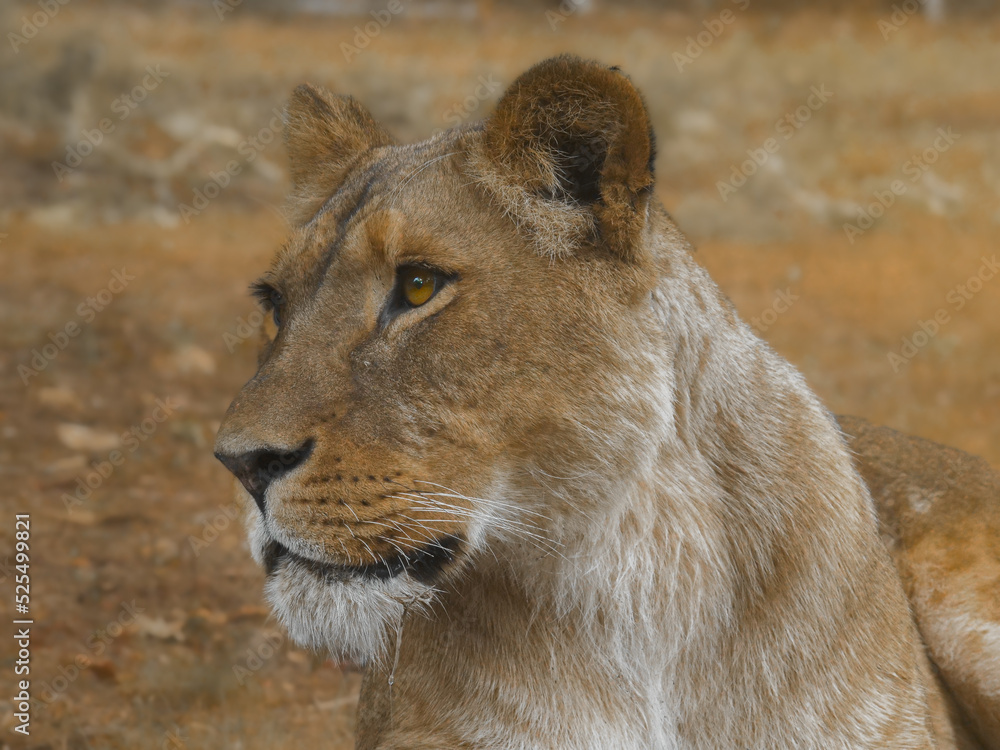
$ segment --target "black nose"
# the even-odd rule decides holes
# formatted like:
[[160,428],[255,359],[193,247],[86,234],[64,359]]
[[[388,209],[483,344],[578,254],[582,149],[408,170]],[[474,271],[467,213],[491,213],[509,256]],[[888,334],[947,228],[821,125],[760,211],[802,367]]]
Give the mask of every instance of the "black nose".
[[313,440],[307,440],[302,446],[293,450],[288,450],[269,448],[257,450],[234,456],[218,452],[214,454],[236,477],[253,497],[263,514],[265,510],[265,493],[271,482],[289,472],[304,462],[313,450]]

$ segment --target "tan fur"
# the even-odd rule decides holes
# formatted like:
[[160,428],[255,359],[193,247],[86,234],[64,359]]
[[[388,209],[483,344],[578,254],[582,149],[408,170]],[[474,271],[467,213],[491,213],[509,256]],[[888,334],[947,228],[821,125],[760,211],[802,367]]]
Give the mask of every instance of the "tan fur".
[[930,656],[958,704],[950,710],[968,721],[968,747],[975,747],[972,736],[991,750],[1000,750],[1000,475],[981,459],[941,445],[911,437],[849,417],[839,417],[858,466],[876,502],[882,535],[890,550],[912,604],[917,622]]
[[[297,90],[289,111],[295,210],[301,221],[267,277],[281,293],[281,328],[262,353],[260,369],[232,404],[217,440],[218,455],[233,466],[237,456],[284,455],[290,468],[276,473],[246,514],[253,554],[270,569],[266,595],[297,642],[367,664],[359,721],[358,748],[917,748],[978,746],[960,718],[971,713],[984,747],[992,747],[995,671],[977,666],[998,659],[996,612],[988,607],[998,527],[985,526],[964,564],[949,557],[954,538],[894,526],[896,490],[879,497],[883,524],[931,653],[958,702],[940,684],[883,541],[869,493],[855,470],[840,430],[794,369],[754,335],[691,256],[686,241],[652,197],[653,136],[643,102],[624,74],[597,64],[563,56],[534,67],[512,85],[489,120],[410,146],[397,146],[356,102],[308,86]],[[412,263],[440,269],[452,278],[426,305],[401,311],[391,306],[398,269]],[[955,534],[980,513],[995,512],[996,495],[987,490],[955,516]]]

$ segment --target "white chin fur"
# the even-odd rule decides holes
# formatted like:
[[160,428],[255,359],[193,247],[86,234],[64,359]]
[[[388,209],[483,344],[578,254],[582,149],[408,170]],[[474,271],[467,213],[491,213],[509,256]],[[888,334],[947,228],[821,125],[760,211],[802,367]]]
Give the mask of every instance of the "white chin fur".
[[333,659],[352,661],[364,665],[384,659],[399,627],[407,607],[419,606],[431,596],[433,589],[412,580],[405,574],[387,580],[349,579],[327,582],[324,577],[296,561],[285,561],[265,585],[265,594],[280,622],[286,627],[291,638],[302,647],[329,653]]
[[[285,560],[265,584],[265,595],[279,621],[284,625],[293,641],[305,648],[328,653],[333,659],[352,661],[362,666],[385,658],[399,628],[406,608],[419,608],[433,596],[434,588],[411,580],[405,573],[389,580],[349,579],[331,581],[297,561]],[[255,507],[249,507],[246,522],[252,556],[259,565],[265,565],[264,555],[270,538],[264,529]]]

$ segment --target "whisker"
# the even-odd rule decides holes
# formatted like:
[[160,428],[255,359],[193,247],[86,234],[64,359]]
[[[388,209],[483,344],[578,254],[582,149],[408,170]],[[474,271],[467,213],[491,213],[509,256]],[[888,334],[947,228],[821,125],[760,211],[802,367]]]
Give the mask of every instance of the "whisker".
[[[465,509],[430,503],[414,500],[414,502],[428,507],[415,507],[410,511],[425,513],[441,511],[449,512],[460,518],[478,518],[477,514]],[[501,527],[531,536],[542,538],[537,532],[542,532],[541,528],[536,525],[524,523],[514,519],[504,518],[494,518],[493,520]],[[446,519],[434,519],[442,521]]]
[[[416,504],[426,506],[426,508],[418,507],[411,509],[416,512],[431,512],[431,510],[443,510],[454,514],[459,517],[472,518],[477,516],[467,508],[462,508],[434,499],[430,496],[438,493],[422,493],[418,495],[414,495],[407,493],[392,496],[397,499],[407,498]],[[506,517],[501,517],[493,519],[500,527],[530,537],[544,541],[548,544],[562,546],[561,543],[549,539],[543,535],[536,533],[544,531],[534,523],[526,523]]]
[[[516,504],[497,499],[473,497],[441,484],[427,480],[413,480],[414,484],[426,485],[444,491],[438,492],[412,488],[394,479],[387,482],[405,490],[385,497],[391,499],[408,501],[411,505],[409,513],[421,515],[420,520],[397,512],[397,516],[408,521],[408,527],[424,536],[435,546],[441,547],[435,540],[435,533],[427,524],[453,522],[457,519],[473,520],[480,517],[473,509],[446,502],[440,498],[460,500],[493,510],[491,521],[499,532],[521,540],[547,554],[567,559],[558,548],[564,546],[561,542],[549,538],[534,519],[542,519],[551,521],[551,517]],[[484,539],[482,544],[499,563],[496,551]],[[452,518],[436,517],[428,518],[423,514],[431,514],[435,512],[449,514]],[[524,520],[510,518],[511,514],[534,517]]]
[[415,480],[415,483],[426,484],[445,490],[444,493],[421,492],[428,496],[435,496],[452,497],[458,499],[462,499],[509,508],[525,514],[534,515],[550,520],[548,516],[511,503],[496,499],[473,497],[468,496],[446,486],[424,480]]
[[461,152],[456,151],[441,155],[428,160],[408,175],[402,183],[396,187],[388,197],[390,201],[395,199],[405,186],[417,176],[421,172],[436,162],[457,154]]
[[[470,509],[459,506],[434,499],[441,496],[446,497],[455,497],[451,495],[445,495],[441,493],[402,493],[392,496],[398,499],[407,498],[419,503],[463,513],[471,513]],[[476,503],[481,499],[475,498],[467,498],[472,502]],[[488,505],[490,501],[483,501],[477,504],[484,504]],[[511,519],[514,522],[521,523]]]

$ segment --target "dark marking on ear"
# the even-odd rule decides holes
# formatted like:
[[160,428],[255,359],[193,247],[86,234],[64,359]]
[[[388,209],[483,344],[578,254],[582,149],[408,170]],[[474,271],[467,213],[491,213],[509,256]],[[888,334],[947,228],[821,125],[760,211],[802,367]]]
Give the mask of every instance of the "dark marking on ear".
[[[558,256],[572,253],[572,245],[595,235],[597,243],[627,261],[652,265],[640,239],[652,190],[655,147],[650,119],[639,92],[619,69],[564,54],[538,64],[516,79],[501,98],[483,133],[480,157],[487,165],[478,166],[482,183],[504,202],[508,211],[552,248],[540,247]],[[559,201],[588,210],[577,214],[533,204],[523,194],[545,201]]]
[[607,158],[607,145],[599,139],[580,138],[575,140],[569,139],[564,146],[566,153],[555,156],[559,166],[562,191],[572,199],[583,205],[593,204],[601,200],[601,170]]

